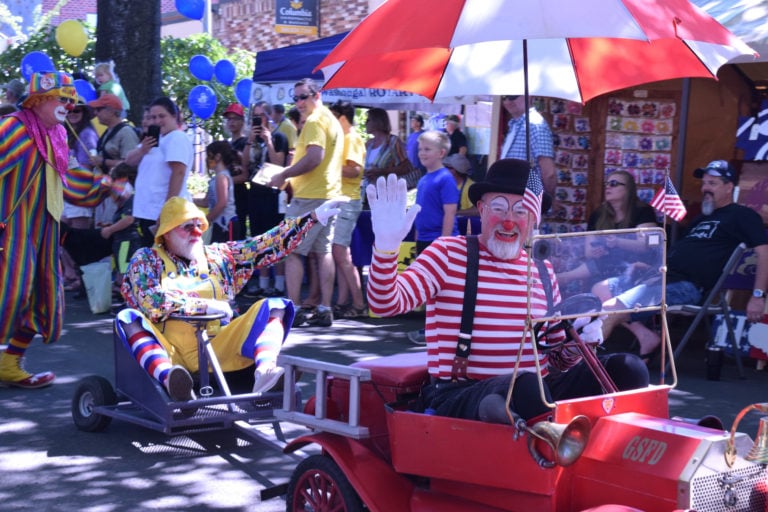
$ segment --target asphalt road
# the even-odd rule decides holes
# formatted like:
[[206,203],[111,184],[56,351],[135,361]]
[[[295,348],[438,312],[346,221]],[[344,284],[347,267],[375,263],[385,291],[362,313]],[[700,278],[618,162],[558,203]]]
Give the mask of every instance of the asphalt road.
[[[103,433],[82,433],[73,424],[70,404],[77,382],[89,375],[100,375],[114,382],[111,315],[92,315],[85,301],[67,297],[66,330],[60,342],[47,346],[36,340],[28,352],[28,366],[31,371],[54,370],[58,376],[55,385],[39,390],[0,389],[0,510],[109,512],[162,510],[271,511],[285,510],[284,500],[277,498],[261,501],[261,490],[287,482],[298,458],[285,455],[268,424],[260,428],[261,438],[247,437],[228,431],[171,437],[139,426],[115,420]],[[768,388],[768,372],[755,370],[753,361],[746,362],[746,379],[739,379],[734,362],[726,359],[720,382],[705,379],[703,340],[692,342],[679,363],[680,381],[670,398],[670,414],[697,418],[711,413],[720,416],[728,428],[739,410],[753,402],[768,401],[762,391]],[[306,328],[293,330],[285,353],[343,363],[378,356],[422,349],[409,343],[405,333],[423,324],[423,316],[413,314],[393,319],[337,320],[331,328]],[[743,420],[739,429],[754,437],[760,416],[753,412]],[[301,427],[281,425],[289,439],[306,431]],[[672,325],[679,330],[685,326],[679,323]]]

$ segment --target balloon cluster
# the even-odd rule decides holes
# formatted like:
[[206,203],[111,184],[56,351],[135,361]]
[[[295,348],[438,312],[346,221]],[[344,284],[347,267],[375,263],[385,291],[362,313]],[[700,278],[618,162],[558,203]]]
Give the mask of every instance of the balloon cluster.
[[[79,57],[88,45],[88,35],[83,25],[78,20],[68,20],[61,23],[56,29],[55,34],[55,38],[61,49],[69,55],[75,57]],[[50,57],[42,51],[31,51],[22,58],[20,66],[22,75],[27,82],[29,82],[32,74],[36,72],[42,72],[55,71],[56,67]]]
[[[236,77],[236,70],[234,64],[226,59],[221,59],[214,65],[206,55],[196,55],[190,58],[189,65],[190,73],[199,80],[209,81],[214,78],[223,85],[228,87],[233,85]],[[198,85],[191,90],[188,99],[190,111],[205,120],[214,113],[216,108],[216,95],[212,88],[206,85]],[[239,102],[245,106],[249,105],[251,93],[252,80],[247,78],[239,80],[235,87],[235,93]],[[177,0],[178,7],[182,0]]]

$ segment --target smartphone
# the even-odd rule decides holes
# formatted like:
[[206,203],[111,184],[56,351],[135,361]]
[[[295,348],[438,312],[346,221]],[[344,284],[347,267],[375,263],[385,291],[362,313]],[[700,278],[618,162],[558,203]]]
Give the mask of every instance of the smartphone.
[[159,142],[160,132],[160,127],[156,125],[150,125],[147,130],[147,136],[152,137],[158,142]]
[[260,116],[254,116],[253,119],[253,126],[256,127],[260,127],[262,124],[262,117]]

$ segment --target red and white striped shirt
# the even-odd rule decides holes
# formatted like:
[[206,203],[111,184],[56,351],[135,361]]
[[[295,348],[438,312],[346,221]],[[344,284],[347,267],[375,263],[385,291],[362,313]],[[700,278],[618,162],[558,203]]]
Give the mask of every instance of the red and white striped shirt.
[[[400,275],[397,271],[397,256],[374,252],[368,278],[367,296],[370,310],[379,316],[388,317],[408,312],[426,302],[426,336],[429,373],[435,378],[449,379],[459,334],[466,276],[467,248],[465,237],[441,237],[435,241]],[[532,261],[529,269],[529,258],[524,250],[517,260],[499,260],[480,243],[478,287],[467,376],[473,380],[511,373],[520,352],[520,341],[526,331],[529,294],[531,319],[546,316],[547,302],[536,265]],[[543,375],[547,374],[548,363],[566,371],[581,359],[554,349],[549,355],[538,353]],[[534,351],[531,344],[532,334],[529,330],[521,352],[520,371],[535,371]],[[560,301],[560,293],[551,266],[547,265],[552,285],[554,304]],[[558,331],[547,336],[550,343],[563,340],[564,332]]]

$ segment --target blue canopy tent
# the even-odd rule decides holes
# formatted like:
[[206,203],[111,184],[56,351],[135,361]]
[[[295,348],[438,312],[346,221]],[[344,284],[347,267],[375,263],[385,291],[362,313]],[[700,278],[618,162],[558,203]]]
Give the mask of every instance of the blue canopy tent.
[[[261,51],[257,53],[253,78],[252,101],[264,100],[273,103],[291,103],[293,84],[304,78],[312,78],[321,84],[325,81],[321,71],[313,72],[322,60],[348,33],[345,32],[309,42],[270,50]],[[324,100],[329,103],[339,100],[347,100],[362,106],[385,106],[390,109],[403,109],[435,110],[447,113],[457,113],[461,110],[459,102],[451,105],[432,105],[427,98],[407,92],[378,89],[333,89],[323,91]]]
[[312,71],[332,49],[348,34],[347,32],[309,42],[271,50],[259,51],[256,57],[256,63],[253,78],[254,84],[272,84],[284,82],[293,82],[308,77],[322,83],[324,79],[321,71],[316,72]]

